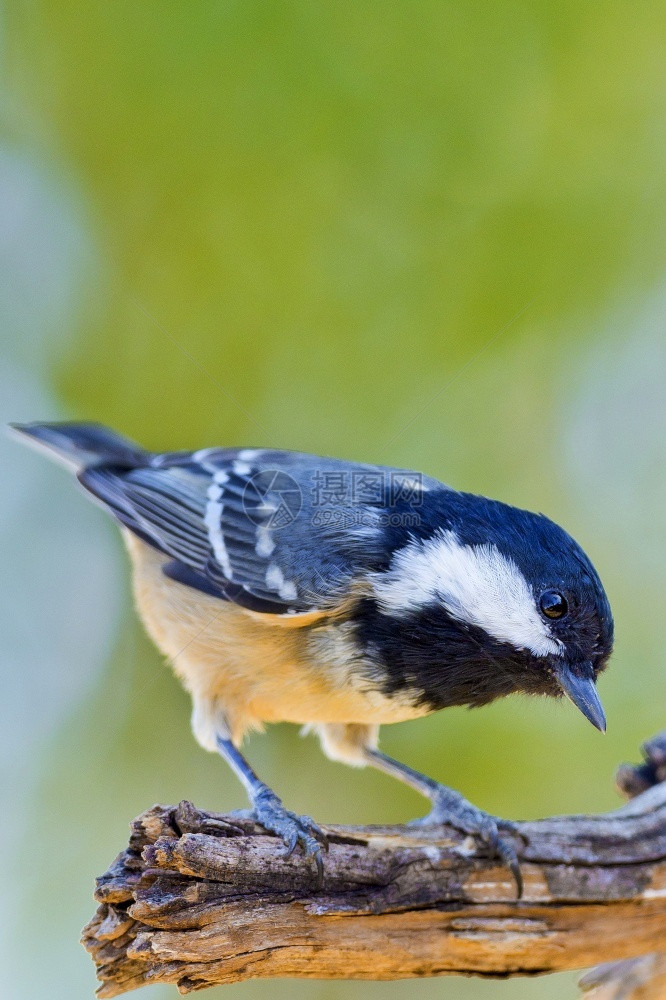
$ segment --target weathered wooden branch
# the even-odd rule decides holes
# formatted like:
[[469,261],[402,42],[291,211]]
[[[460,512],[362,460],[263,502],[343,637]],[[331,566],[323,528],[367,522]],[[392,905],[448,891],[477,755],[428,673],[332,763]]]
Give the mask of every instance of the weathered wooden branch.
[[248,820],[202,812],[185,801],[177,807],[155,806],[133,821],[129,846],[97,882],[98,911],[84,930],[83,942],[97,964],[100,997],[112,997],[150,982],[176,983],[181,993],[255,977],[285,976],[318,978],[387,979],[455,973],[508,977],[590,967],[602,961],[637,959],[594,970],[580,983],[595,1000],[663,1000],[666,969],[659,953],[666,953],[666,734],[647,745],[647,764],[621,770],[617,780],[627,794],[642,793],[613,814],[561,817],[520,824],[515,840],[525,881],[524,897],[517,901],[512,877],[497,861],[482,856],[473,842],[452,829],[403,827],[330,827],[331,848],[326,858],[323,887],[317,888],[313,864],[298,854],[286,859],[281,843]]

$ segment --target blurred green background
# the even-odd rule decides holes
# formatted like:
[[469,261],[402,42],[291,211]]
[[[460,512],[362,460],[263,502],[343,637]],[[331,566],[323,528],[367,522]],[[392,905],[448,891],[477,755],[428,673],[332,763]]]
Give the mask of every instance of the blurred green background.
[[[19,1],[0,5],[0,418],[16,420],[81,417],[102,420],[157,449],[222,444],[273,445],[418,468],[455,485],[548,513],[578,537],[597,564],[615,608],[618,647],[600,687],[610,726],[605,740],[568,705],[512,699],[475,713],[457,710],[383,730],[384,749],[454,786],[487,809],[516,818],[614,807],[613,769],[665,724],[666,676],[662,651],[666,475],[666,12],[661,2],[418,2],[414,4],[243,1],[145,4]],[[9,997],[75,1000],[93,995],[94,971],[76,938],[92,911],[91,884],[125,840],[129,819],[152,803],[189,798],[210,809],[241,807],[242,792],[223,764],[194,745],[187,699],[141,631],[130,604],[127,567],[116,529],[55,466],[2,440],[0,508],[3,722],[0,732],[4,857],[11,859],[0,910],[3,982]],[[291,806],[327,822],[401,821],[423,811],[424,803],[397,782],[324,761],[315,743],[285,725],[249,741],[250,758]],[[505,983],[456,979],[383,984],[256,982],[210,992],[233,1000],[413,1000],[553,1000],[576,996],[574,975]],[[145,995],[162,1000],[176,993],[158,986]]]

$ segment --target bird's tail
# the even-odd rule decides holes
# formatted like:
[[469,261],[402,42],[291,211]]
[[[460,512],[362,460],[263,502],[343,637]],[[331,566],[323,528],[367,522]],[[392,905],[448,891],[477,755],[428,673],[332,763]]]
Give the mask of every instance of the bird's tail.
[[148,459],[148,453],[132,441],[97,423],[36,423],[9,424],[11,431],[27,439],[29,443],[60,461],[75,472],[87,466],[110,463],[127,469],[145,465]]

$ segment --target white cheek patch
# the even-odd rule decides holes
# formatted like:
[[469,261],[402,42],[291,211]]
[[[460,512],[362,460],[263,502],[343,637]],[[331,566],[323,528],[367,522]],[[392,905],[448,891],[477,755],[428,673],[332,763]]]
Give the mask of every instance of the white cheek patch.
[[481,628],[494,638],[520,649],[528,649],[535,657],[562,653],[562,643],[553,637],[538,611],[530,587],[517,565],[491,544],[463,545],[453,531],[442,531],[424,542],[414,541],[395,553],[388,571],[373,576],[374,591],[382,609],[393,614],[410,613],[439,601],[455,619]]

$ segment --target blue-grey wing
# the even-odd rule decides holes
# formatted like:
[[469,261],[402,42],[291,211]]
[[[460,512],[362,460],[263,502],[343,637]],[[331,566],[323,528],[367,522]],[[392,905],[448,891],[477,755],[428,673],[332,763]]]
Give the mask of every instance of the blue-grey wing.
[[205,449],[198,452],[151,456],[150,464],[125,471],[106,465],[85,469],[79,476],[84,486],[100,498],[128,528],[169,556],[164,572],[176,580],[256,611],[285,614],[335,607],[348,593],[351,581],[383,566],[387,559],[386,530],[394,519],[412,511],[416,514],[426,491],[443,488],[440,482],[411,471],[359,464],[298,453],[251,449]]

